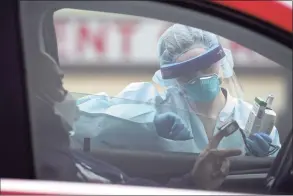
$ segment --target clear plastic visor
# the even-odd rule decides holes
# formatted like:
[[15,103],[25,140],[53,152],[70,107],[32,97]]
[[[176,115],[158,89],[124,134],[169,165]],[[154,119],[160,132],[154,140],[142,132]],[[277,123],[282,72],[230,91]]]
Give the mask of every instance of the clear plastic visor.
[[181,89],[186,84],[190,84],[200,80],[201,79],[205,79],[208,77],[216,75],[218,76],[219,80],[220,87],[225,89],[230,95],[236,98],[243,99],[243,91],[241,86],[233,69],[234,63],[231,51],[227,49],[224,49],[225,55],[226,56],[206,69],[200,70],[196,72],[186,74],[177,78],[171,79],[163,79],[162,75],[160,70],[157,71],[152,78],[155,83],[162,87],[167,88],[173,88],[173,87]]

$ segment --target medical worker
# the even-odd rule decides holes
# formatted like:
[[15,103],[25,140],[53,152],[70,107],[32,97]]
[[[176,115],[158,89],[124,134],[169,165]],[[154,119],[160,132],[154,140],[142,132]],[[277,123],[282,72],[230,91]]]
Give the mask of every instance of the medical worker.
[[[230,118],[235,119],[243,130],[252,106],[241,99],[242,93],[232,68],[233,64],[232,54],[227,50],[223,49],[217,38],[214,34],[198,29],[178,24],[175,24],[165,31],[159,40],[158,47],[160,66],[160,70],[155,74],[154,79],[159,84],[168,88],[173,87],[178,88],[182,96],[175,95],[176,99],[181,99],[183,104],[190,110],[195,112],[201,121],[204,128],[205,132],[194,133],[194,138],[202,141],[206,144],[207,142],[217,131],[216,127]],[[245,142],[253,152],[248,152],[248,154],[253,154],[261,156],[267,155],[270,150],[270,144],[280,146],[279,135],[275,127],[269,136],[264,133],[258,133],[254,134],[246,133],[248,137]],[[226,148],[233,147],[243,143],[240,132],[237,132],[227,138],[222,143],[222,147]],[[165,120],[161,116],[160,121]],[[235,94],[232,97],[231,93]]]
[[[235,119],[243,130],[252,106],[243,100],[241,88],[233,71],[233,60],[231,52],[223,48],[219,42],[216,35],[202,30],[178,24],[175,24],[166,30],[159,40],[158,47],[160,70],[155,73],[153,81],[163,88],[163,92],[159,92],[151,82],[143,82],[131,83],[114,98],[102,93],[98,95],[83,98],[78,101],[78,106],[82,114],[74,127],[76,135],[90,135],[91,138],[95,138],[96,148],[106,144],[111,147],[134,149],[138,150],[188,152],[201,153],[208,144],[211,137],[217,133],[217,128],[230,119]],[[252,134],[246,132],[244,138],[239,130],[221,141],[218,148],[241,148],[244,154],[258,156],[269,156],[272,148],[280,145],[278,132],[275,127],[269,136],[263,133]]]
[[[207,144],[210,138],[217,133],[217,127],[231,118],[237,121],[240,127],[244,129],[247,119],[252,107],[252,105],[242,100],[242,90],[233,71],[234,64],[232,55],[230,51],[222,48],[215,34],[198,29],[179,24],[174,24],[165,31],[160,38],[158,44],[158,48],[160,68],[153,77],[153,81],[163,87],[165,91],[160,95],[164,97],[164,104],[171,106],[175,105],[177,109],[171,111],[174,113],[166,113],[155,118],[155,124],[160,135],[169,139],[182,140],[190,138],[190,130],[199,150],[203,149]],[[275,149],[280,146],[279,135],[275,127],[269,136],[264,133],[255,133],[257,134],[246,133],[246,141],[243,140],[241,132],[236,132],[222,141],[219,148],[243,147],[247,155],[264,156],[268,156],[272,145]],[[118,96],[129,99],[149,101],[149,96],[155,95],[153,86],[148,83],[132,83],[125,88]],[[170,122],[174,123],[173,129],[164,129],[164,126]],[[179,115],[181,109],[191,111],[186,115]],[[247,150],[245,143],[249,146],[250,151]],[[182,126],[184,123],[186,127]]]

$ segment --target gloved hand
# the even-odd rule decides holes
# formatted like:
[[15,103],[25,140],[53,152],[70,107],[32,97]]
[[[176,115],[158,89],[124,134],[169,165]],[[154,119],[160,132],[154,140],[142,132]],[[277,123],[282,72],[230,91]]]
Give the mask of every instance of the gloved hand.
[[266,133],[260,132],[259,133],[255,133],[246,138],[247,148],[249,148],[247,154],[250,156],[257,156],[261,157],[268,156],[270,151],[270,147],[272,142],[272,139]]
[[182,120],[179,116],[174,113],[170,112],[166,112],[168,113],[160,114],[156,115],[154,119],[154,122],[158,135],[164,138],[172,140],[188,140],[193,138],[192,134],[191,133],[185,126]]

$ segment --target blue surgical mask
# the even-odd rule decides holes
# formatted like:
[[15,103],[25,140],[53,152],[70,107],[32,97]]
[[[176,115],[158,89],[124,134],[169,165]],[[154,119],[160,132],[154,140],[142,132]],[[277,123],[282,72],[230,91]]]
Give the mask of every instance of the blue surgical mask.
[[208,102],[213,101],[220,91],[220,81],[218,75],[214,74],[214,75],[197,78],[192,81],[188,82],[188,83],[183,85],[184,89],[188,95],[193,101],[200,102]]

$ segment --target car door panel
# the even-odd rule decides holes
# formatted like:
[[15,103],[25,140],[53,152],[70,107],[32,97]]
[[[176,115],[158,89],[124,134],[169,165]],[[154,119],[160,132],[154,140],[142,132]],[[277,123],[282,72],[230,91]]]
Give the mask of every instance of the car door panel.
[[235,192],[252,193],[265,193],[266,189],[266,179],[267,173],[263,173],[259,172],[261,173],[250,174],[252,173],[242,174],[230,175],[226,178],[224,183],[222,185],[219,190]]
[[[91,156],[107,162],[119,168],[130,176],[146,178],[162,183],[166,182],[173,177],[178,177],[190,171],[192,168],[196,159],[197,155],[189,153],[178,153],[166,152],[162,153],[156,152],[145,152],[132,150],[110,149],[98,149],[90,152]],[[230,174],[221,188],[223,190],[246,192],[250,190],[260,192],[264,190],[265,186],[264,180],[269,169],[273,161],[273,158],[261,158],[242,156],[230,158],[231,164]]]

